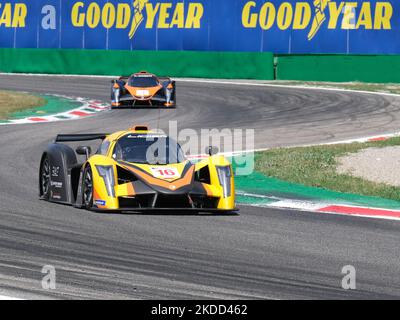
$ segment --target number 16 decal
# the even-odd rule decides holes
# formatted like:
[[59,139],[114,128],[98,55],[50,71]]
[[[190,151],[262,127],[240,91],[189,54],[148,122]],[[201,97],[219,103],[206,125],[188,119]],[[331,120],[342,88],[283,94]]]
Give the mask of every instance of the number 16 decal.
[[154,177],[168,179],[174,178],[178,178],[180,176],[176,168],[172,168],[168,167],[169,168],[151,168],[152,173]]

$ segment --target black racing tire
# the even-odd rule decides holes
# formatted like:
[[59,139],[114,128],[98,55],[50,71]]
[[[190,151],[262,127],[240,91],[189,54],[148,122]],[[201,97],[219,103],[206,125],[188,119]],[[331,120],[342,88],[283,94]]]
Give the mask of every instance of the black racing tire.
[[40,187],[39,193],[42,199],[47,200],[51,199],[50,198],[51,180],[51,169],[49,157],[46,155],[43,159],[43,160],[40,167],[39,182],[39,189]]
[[88,165],[84,170],[82,182],[82,195],[83,205],[85,209],[90,210],[93,208],[93,192],[94,188],[93,183],[93,176],[92,171],[90,165]]

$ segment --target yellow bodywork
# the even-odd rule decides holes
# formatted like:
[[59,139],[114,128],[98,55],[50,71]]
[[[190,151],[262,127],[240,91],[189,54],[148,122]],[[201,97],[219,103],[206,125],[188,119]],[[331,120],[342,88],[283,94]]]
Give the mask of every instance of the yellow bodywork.
[[232,167],[230,162],[223,156],[219,155],[216,155],[208,157],[210,158],[201,161],[195,165],[195,171],[199,171],[202,167],[209,166],[210,174],[210,184],[203,184],[209,194],[210,195],[217,195],[220,199],[218,203],[218,209],[226,210],[230,210],[235,208],[235,196],[234,177],[231,173],[231,192],[231,196],[223,198],[223,187],[220,185],[217,170],[217,166],[229,166],[232,173],[233,173]]
[[[133,129],[125,131],[122,131],[109,135],[102,143],[109,143],[108,152],[102,155],[98,154],[94,155],[87,161],[86,165],[91,167],[93,178],[93,198],[94,202],[99,209],[114,210],[120,210],[118,197],[134,197],[136,193],[131,183],[118,184],[117,170],[117,166],[119,166],[112,156],[113,151],[118,139],[127,134],[133,133],[136,134],[148,134],[153,132],[146,130],[137,130]],[[202,187],[206,190],[207,196],[219,199],[216,209],[225,210],[235,210],[235,191],[232,167],[229,161],[223,155],[213,155],[194,164],[192,171],[196,172],[204,167],[208,165],[210,176],[210,184],[206,183],[201,183]],[[176,185],[186,185],[194,182],[181,174],[188,163],[187,161],[181,163],[164,165],[134,164],[135,166],[148,174],[149,183],[159,184],[173,191]],[[115,184],[114,187],[114,195],[109,196],[104,180],[99,173],[96,166],[111,166],[113,170]],[[217,167],[229,167],[232,174],[230,176],[230,192],[224,196],[224,189],[219,180]],[[153,177],[154,170],[166,168],[174,168],[175,176],[171,177]]]

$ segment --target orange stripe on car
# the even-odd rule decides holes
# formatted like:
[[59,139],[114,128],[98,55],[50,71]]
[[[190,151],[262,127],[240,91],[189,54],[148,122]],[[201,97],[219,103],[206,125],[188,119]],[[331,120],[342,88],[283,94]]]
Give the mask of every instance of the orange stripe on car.
[[133,183],[129,183],[128,185],[127,183],[127,194],[131,196],[136,194],[134,188]]
[[97,200],[101,200],[101,198],[97,192],[96,189],[93,189],[93,200],[96,201]]
[[213,194],[213,192],[211,190],[210,186],[209,186],[206,184],[202,183],[202,185],[204,188],[208,196],[212,196]]
[[161,186],[161,187],[172,190],[176,190],[184,186],[189,185],[192,181],[193,174],[195,167],[193,166],[186,172],[185,176],[177,180],[170,182],[163,180],[155,178],[149,174],[141,171],[130,166],[128,167],[124,166],[124,168],[131,171],[141,178],[145,181],[153,185]]

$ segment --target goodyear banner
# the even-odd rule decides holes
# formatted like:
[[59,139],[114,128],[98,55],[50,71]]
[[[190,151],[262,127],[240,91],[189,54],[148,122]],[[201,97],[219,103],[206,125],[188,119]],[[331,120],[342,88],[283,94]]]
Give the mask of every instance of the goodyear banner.
[[334,0],[302,0],[296,1],[270,0],[109,0],[0,0],[0,47],[11,48],[55,48],[145,50],[262,51],[278,53],[338,53],[361,54],[400,54],[400,0],[383,1],[371,0],[367,1],[355,0],[346,1]]

